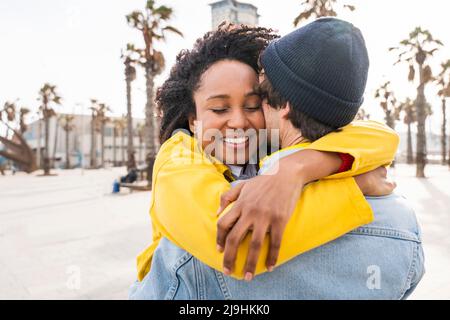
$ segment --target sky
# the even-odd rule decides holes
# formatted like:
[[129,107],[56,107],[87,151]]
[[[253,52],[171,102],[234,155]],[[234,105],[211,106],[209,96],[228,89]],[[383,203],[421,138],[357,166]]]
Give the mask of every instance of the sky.
[[[127,25],[125,15],[134,10],[143,8],[146,0],[0,0],[0,107],[4,102],[19,99],[18,104],[33,110],[31,121],[38,107],[37,93],[45,82],[54,83],[63,99],[63,105],[56,111],[83,113],[88,112],[90,98],[95,98],[110,105],[114,116],[126,113],[124,69],[120,56],[121,50],[130,42],[142,47],[143,43],[139,33]],[[398,98],[415,97],[415,86],[407,81],[407,66],[393,66],[396,56],[387,49],[394,46],[418,25],[428,30],[445,45],[436,55],[431,64],[434,72],[439,71],[439,64],[445,59],[450,59],[450,25],[448,18],[449,0],[344,0],[337,3],[338,16],[351,22],[361,30],[366,40],[370,59],[370,68],[364,106],[373,119],[383,120],[383,112],[373,97],[375,89],[389,79]],[[190,48],[195,40],[211,28],[210,0],[159,0],[157,4],[164,4],[173,8],[174,12],[171,24],[183,32],[185,37],[169,36],[166,42],[156,44],[166,57],[166,69],[155,81],[159,86],[165,79],[177,53],[182,49]],[[257,6],[260,17],[260,25],[276,29],[282,35],[294,30],[293,21],[302,8],[300,0],[245,0]],[[138,78],[133,84],[133,113],[138,117],[144,117],[145,95],[145,83],[142,70],[138,70]],[[433,105],[434,113],[428,122],[428,130],[439,134],[441,117],[440,102],[436,95],[437,90],[430,86],[426,93],[428,101]],[[356,5],[356,12],[341,9],[342,3]],[[397,128],[401,131],[405,128],[400,124]]]

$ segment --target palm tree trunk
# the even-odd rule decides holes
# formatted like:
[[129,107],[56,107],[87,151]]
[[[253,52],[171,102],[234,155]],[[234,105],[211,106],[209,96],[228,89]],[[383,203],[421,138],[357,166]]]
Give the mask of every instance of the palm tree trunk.
[[414,160],[413,158],[412,143],[412,136],[411,127],[411,123],[408,123],[407,126],[407,164],[413,164]]
[[426,133],[425,129],[426,111],[426,102],[424,92],[424,83],[422,83],[423,77],[423,64],[419,64],[419,71],[420,75],[419,78],[421,83],[417,90],[416,109],[417,107],[417,134],[416,157],[416,165],[417,163],[416,172],[416,177],[422,178],[425,177],[426,155]]
[[131,80],[127,76],[126,83],[127,106],[127,133],[128,137],[127,150],[128,161],[127,162],[127,169],[129,170],[136,167],[136,165],[134,157],[133,134],[132,112],[131,97]]
[[115,128],[113,130],[113,166],[116,166],[117,164],[117,159],[116,154],[117,146],[116,144],[117,132]]
[[121,166],[125,165],[126,164],[125,151],[125,136],[124,129],[122,129],[121,136]]
[[152,71],[151,61],[147,61],[145,68],[146,80],[146,92],[147,98],[145,110],[145,124],[146,128],[145,133],[145,142],[147,150],[146,158],[147,170],[147,177],[148,185],[151,185],[153,169],[153,165],[155,160],[157,150],[158,142],[157,144],[159,134],[157,133],[157,129],[155,125],[156,120],[154,116],[154,101],[153,97],[154,81]]
[[91,123],[91,141],[90,160],[90,167],[92,168],[96,168],[96,145],[95,126],[95,120],[94,116],[92,116]]
[[54,146],[53,150],[52,159],[51,163],[52,163],[51,167],[54,168],[55,168],[55,163],[57,147],[58,140],[58,136],[59,128],[58,121],[55,121],[55,131]]
[[446,154],[447,156],[446,149],[446,107],[446,103],[445,96],[442,100],[442,112],[443,116],[442,129],[441,139],[442,151],[442,164],[445,165],[446,165]]
[[142,140],[140,140],[139,145],[139,162],[143,161],[142,160],[142,156],[143,148]]
[[105,147],[104,143],[105,133],[105,126],[103,122],[102,121],[101,128],[101,161],[101,166],[104,167],[105,161],[104,152],[105,154]]
[[[394,130],[395,130],[395,121],[393,116],[391,112],[392,111],[387,111],[386,114],[386,122],[387,126]],[[395,157],[391,164],[391,167],[395,168]]]
[[[70,169],[70,163],[69,146],[69,137],[70,131],[68,130],[66,130],[65,142],[66,146],[66,169]],[[67,127],[66,129],[68,129]]]
[[[49,117],[47,116],[45,116],[45,140],[44,159],[44,166],[43,164],[44,171],[44,175],[49,175],[50,173],[50,168],[49,149]],[[48,107],[44,106],[44,110]]]
[[395,119],[394,121],[393,116],[390,111],[386,113],[386,122],[387,126],[394,130],[395,130]]
[[41,156],[41,148],[42,122],[40,118],[38,120],[38,124],[37,141],[36,158],[37,163],[37,167],[40,168],[42,167]]

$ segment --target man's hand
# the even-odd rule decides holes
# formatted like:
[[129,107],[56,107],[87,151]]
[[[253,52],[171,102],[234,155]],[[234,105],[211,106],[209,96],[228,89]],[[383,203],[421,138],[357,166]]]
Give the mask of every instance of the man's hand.
[[396,187],[396,183],[392,181],[387,178],[387,169],[384,167],[380,167],[372,171],[359,175],[354,178],[359,187],[362,193],[367,196],[382,196],[391,194]]
[[317,179],[327,176],[336,172],[341,164],[341,160],[337,154],[308,150],[304,150],[279,160],[278,170],[270,175],[261,175],[240,184],[222,196],[220,213],[230,203],[236,200],[231,210],[218,220],[217,249],[224,252],[224,258],[223,263],[224,273],[229,275],[233,272],[238,248],[240,244],[248,233],[252,231],[251,241],[244,271],[244,279],[250,281],[253,277],[264,239],[268,232],[270,237],[269,251],[266,260],[266,267],[270,272],[276,264],[285,228],[299,199],[304,185]]

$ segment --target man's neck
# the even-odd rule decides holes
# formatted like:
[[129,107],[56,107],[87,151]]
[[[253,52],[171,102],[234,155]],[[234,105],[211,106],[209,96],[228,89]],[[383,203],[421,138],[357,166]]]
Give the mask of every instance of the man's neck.
[[298,129],[292,127],[287,130],[285,130],[286,132],[281,134],[280,136],[280,140],[281,148],[284,148],[295,145],[300,143],[307,142],[307,139],[304,138],[301,133]]

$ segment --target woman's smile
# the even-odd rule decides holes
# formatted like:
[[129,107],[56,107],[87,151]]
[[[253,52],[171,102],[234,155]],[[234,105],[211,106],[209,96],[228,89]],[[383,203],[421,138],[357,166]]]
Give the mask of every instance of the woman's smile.
[[249,140],[249,138],[247,137],[241,137],[233,138],[229,137],[227,138],[223,138],[223,141],[225,145],[229,148],[236,149],[236,150],[239,149],[239,150],[248,148]]
[[258,131],[265,128],[265,123],[261,105],[261,99],[255,88],[258,84],[257,73],[248,65],[238,61],[230,60],[221,60],[210,66],[202,75],[200,85],[194,94],[194,98],[196,109],[196,116],[192,120],[191,131],[198,133],[197,138],[201,143],[204,150],[224,163],[230,165],[246,165],[258,150]]

